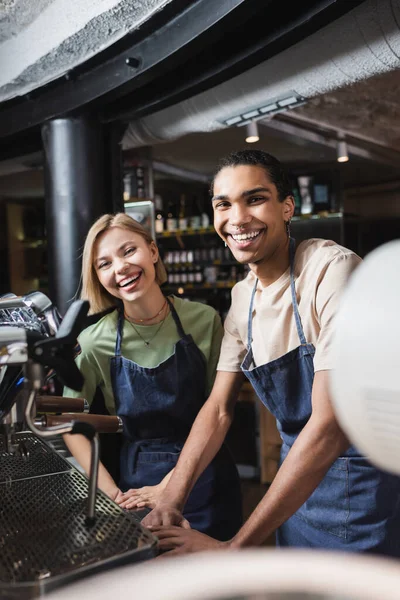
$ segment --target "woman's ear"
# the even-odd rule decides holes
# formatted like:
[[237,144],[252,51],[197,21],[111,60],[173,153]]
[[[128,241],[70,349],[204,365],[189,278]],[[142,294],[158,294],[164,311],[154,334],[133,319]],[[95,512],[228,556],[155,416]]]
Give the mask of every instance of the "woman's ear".
[[150,249],[152,258],[154,264],[158,261],[159,257],[159,251],[157,246],[153,240],[150,245]]

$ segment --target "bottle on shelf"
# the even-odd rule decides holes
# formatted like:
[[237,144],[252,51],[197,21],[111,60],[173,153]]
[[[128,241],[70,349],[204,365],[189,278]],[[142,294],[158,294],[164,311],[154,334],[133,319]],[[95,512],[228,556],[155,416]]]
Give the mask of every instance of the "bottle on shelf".
[[301,215],[301,199],[300,192],[298,187],[294,187],[293,192],[295,208],[294,209],[294,215],[297,216]]
[[195,268],[195,272],[194,277],[196,285],[197,284],[202,284],[203,282],[203,273],[202,269],[200,265],[196,265]]
[[192,250],[189,250],[187,253],[188,274],[188,283],[195,283],[195,277],[194,258],[194,254]]
[[201,216],[201,211],[199,205],[198,197],[197,196],[193,196],[192,207],[192,212],[193,210],[190,220],[190,227],[193,229],[200,229],[202,225]]
[[185,198],[185,194],[181,194],[180,198],[179,217],[178,222],[178,226],[179,230],[186,230],[188,225],[188,220],[186,214]]
[[163,209],[163,202],[162,197],[157,193],[154,198],[155,214],[155,233],[162,233],[165,228],[165,215]]
[[176,206],[171,202],[169,202],[168,210],[167,212],[166,227],[167,231],[176,231],[178,227],[177,217],[176,210]]
[[314,210],[313,193],[313,177],[309,176],[299,176],[297,180],[298,182],[299,193],[301,198],[301,214],[303,215],[312,214]]

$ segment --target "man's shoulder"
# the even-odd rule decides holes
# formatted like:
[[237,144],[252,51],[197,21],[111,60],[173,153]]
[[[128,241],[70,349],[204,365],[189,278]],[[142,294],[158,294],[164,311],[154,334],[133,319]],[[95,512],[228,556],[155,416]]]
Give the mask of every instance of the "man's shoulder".
[[353,264],[358,264],[362,259],[352,250],[343,246],[332,240],[316,238],[310,238],[299,243],[296,252],[296,269],[299,272],[306,268],[321,270],[325,269],[329,264],[336,260],[341,261],[345,261],[350,260]]

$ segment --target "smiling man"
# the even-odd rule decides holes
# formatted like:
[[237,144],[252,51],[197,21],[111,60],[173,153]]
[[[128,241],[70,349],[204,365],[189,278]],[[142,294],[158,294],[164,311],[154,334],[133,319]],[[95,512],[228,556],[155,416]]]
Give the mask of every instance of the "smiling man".
[[[400,480],[375,468],[348,443],[335,418],[330,401],[329,370],[333,367],[330,349],[339,299],[349,277],[361,259],[351,251],[329,240],[310,239],[297,244],[290,236],[290,223],[294,210],[291,181],[286,171],[275,157],[260,151],[243,151],[232,154],[222,161],[213,183],[214,226],[221,239],[229,246],[237,261],[250,266],[248,277],[233,287],[231,308],[226,319],[217,377],[211,395],[197,417],[174,472],[160,500],[143,522],[152,527],[159,539],[160,548],[174,554],[216,548],[238,548],[260,544],[275,530],[278,545],[371,552],[400,557]],[[192,486],[220,447],[230,426],[238,391],[243,381],[243,374],[249,379],[261,401],[276,417],[282,440],[281,466],[268,491],[248,520],[229,542],[219,542],[190,529],[181,512]]]

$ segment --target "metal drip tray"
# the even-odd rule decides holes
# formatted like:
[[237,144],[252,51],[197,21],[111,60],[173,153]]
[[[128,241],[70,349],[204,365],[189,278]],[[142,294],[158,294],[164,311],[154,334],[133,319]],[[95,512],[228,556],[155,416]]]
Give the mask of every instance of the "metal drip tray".
[[24,445],[29,454],[28,458],[18,455],[14,455],[8,454],[5,450],[4,438],[0,435],[0,483],[51,474],[59,472],[64,472],[70,469],[71,465],[67,462],[50,447],[44,442],[29,432],[15,434],[14,440]]
[[[51,464],[57,469],[57,473],[48,473],[38,476],[38,472],[45,470],[42,461],[48,461],[49,457],[42,447],[46,445],[32,435],[25,433],[33,449],[27,461],[18,457],[1,455],[0,516],[0,598],[31,598],[74,579],[79,576],[109,567],[154,556],[156,540],[149,531],[142,527],[134,516],[122,510],[105,495],[99,491],[96,501],[96,522],[91,528],[85,524],[88,483],[86,478],[61,457],[53,454],[60,461],[54,460]],[[37,475],[21,478],[20,459],[28,465],[34,456],[32,469]],[[15,459],[17,464],[17,478],[11,465]],[[3,470],[3,460],[7,466]]]

